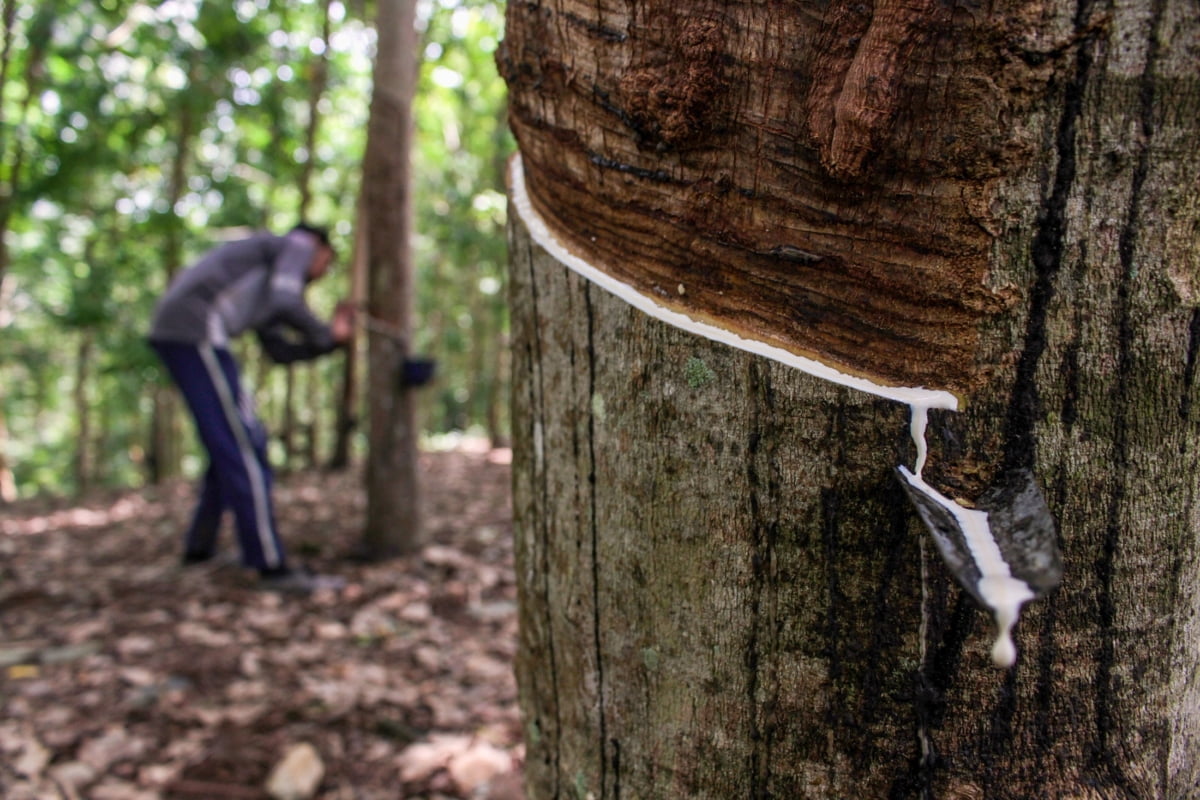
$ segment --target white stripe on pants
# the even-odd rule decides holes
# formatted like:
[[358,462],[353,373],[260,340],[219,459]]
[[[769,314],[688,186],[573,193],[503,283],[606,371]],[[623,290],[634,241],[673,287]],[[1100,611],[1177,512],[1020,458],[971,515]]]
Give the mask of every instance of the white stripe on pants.
[[231,387],[212,346],[208,344],[200,344],[198,349],[219,397],[225,415],[236,439],[250,484],[260,545],[268,568],[280,567],[281,559],[273,535],[266,484],[258,457],[248,435],[247,424],[240,412]]

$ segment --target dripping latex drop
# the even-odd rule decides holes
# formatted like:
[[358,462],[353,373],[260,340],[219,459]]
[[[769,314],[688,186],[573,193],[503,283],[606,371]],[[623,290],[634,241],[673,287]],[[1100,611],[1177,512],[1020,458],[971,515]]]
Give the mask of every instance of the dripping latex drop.
[[936,490],[922,478],[922,473],[928,454],[926,435],[929,406],[911,404],[910,431],[917,453],[913,473],[901,466],[900,471],[911,486],[948,511],[955,521],[967,550],[980,576],[973,592],[987,605],[996,623],[997,635],[990,654],[996,667],[1007,668],[1015,664],[1017,651],[1011,634],[1024,603],[1034,598],[1035,594],[1026,582],[1014,577],[989,526],[987,512],[964,507]]

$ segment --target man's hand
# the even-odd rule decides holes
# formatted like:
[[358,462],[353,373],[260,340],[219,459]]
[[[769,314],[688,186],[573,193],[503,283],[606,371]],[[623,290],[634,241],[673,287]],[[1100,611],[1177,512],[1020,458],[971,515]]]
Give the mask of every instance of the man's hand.
[[354,333],[354,323],[356,310],[354,304],[348,301],[342,301],[337,304],[330,324],[331,332],[335,342],[344,344],[350,341]]

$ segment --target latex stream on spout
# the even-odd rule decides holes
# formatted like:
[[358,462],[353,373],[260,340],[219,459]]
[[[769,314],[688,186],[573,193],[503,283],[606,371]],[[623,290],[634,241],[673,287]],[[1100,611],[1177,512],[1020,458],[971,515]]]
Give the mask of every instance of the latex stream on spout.
[[[992,649],[992,658],[997,667],[1008,668],[1015,663],[1017,651],[1012,638],[1012,630],[1018,619],[1022,605],[1034,598],[1036,594],[1026,582],[1013,576],[989,524],[987,512],[962,506],[939,492],[924,480],[921,473],[927,458],[926,430],[928,407],[913,404],[910,429],[917,452],[915,473],[902,466],[898,470],[911,487],[946,510],[952,516],[978,575],[972,591],[989,609],[997,624],[997,636]],[[971,581],[974,576],[959,574],[958,579]]]

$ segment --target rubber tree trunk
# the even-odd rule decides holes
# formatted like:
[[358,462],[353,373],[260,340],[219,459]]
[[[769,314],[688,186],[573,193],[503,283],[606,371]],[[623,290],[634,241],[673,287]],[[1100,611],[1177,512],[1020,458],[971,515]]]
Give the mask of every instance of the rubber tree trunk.
[[[0,328],[7,327],[10,318],[9,305],[13,284],[8,274],[11,256],[8,244],[8,233],[16,199],[19,195],[27,153],[26,143],[19,137],[9,134],[23,126],[33,99],[38,92],[46,48],[38,42],[26,52],[24,75],[19,76],[23,86],[18,89],[24,97],[16,108],[15,120],[6,116],[7,108],[0,108],[0,157],[3,161],[5,178],[0,179]],[[0,91],[9,92],[14,70],[13,43],[17,35],[17,8],[15,3],[6,3],[0,11]],[[9,448],[9,436],[3,408],[0,408],[0,505],[13,502],[17,499],[15,476],[6,455]],[[52,27],[53,11],[46,8],[32,23],[34,29]]]
[[[361,337],[356,335],[354,341],[345,350],[343,361],[336,415],[335,445],[329,465],[330,469],[341,470],[349,467],[352,460],[352,446],[355,431],[359,423],[361,399],[360,357]],[[353,243],[347,266],[350,273],[350,284],[349,299],[357,307],[362,307],[365,297],[367,253],[366,220],[361,190],[357,205]]]
[[73,406],[76,428],[75,454],[73,459],[74,487],[75,495],[82,495],[92,487],[95,476],[95,463],[93,425],[93,405],[91,401],[92,390],[89,385],[93,382],[92,366],[95,348],[95,331],[83,327],[79,332],[79,340],[76,351],[75,370],[73,392]]
[[375,321],[369,339],[369,452],[367,462],[367,517],[363,543],[367,556],[382,557],[408,552],[420,544],[420,513],[417,466],[416,392],[399,381],[403,362],[409,354],[413,296],[411,251],[409,240],[412,214],[409,163],[416,64],[415,0],[379,0],[377,14],[378,41],[364,170],[368,247],[368,312]]
[[[15,477],[6,455],[9,439],[4,407],[0,402],[0,506],[14,502],[17,498]],[[0,331],[12,324],[12,313],[8,310],[13,282],[2,268],[6,258],[6,248],[0,242]]]
[[[183,447],[180,433],[182,426],[182,408],[178,394],[173,387],[162,384],[154,387],[152,433],[147,462],[149,483],[156,484],[181,474],[182,469]],[[178,99],[178,117],[174,153],[171,163],[166,200],[170,209],[175,209],[185,190],[197,122],[197,109],[193,95],[184,92]],[[164,286],[168,286],[183,264],[182,242],[183,220],[173,216],[167,220],[164,238]],[[194,52],[189,55],[188,85],[194,87],[200,85],[200,56]]]
[[[285,366],[286,375],[284,407],[285,412],[282,438],[285,468],[295,468],[297,449],[295,441],[297,433],[303,436],[303,467],[310,469],[316,468],[318,461],[318,415],[313,404],[296,408],[297,393],[302,398],[318,397],[322,389],[313,363]],[[301,221],[312,222],[309,216],[312,198],[312,181],[317,159],[317,135],[322,121],[321,104],[328,84],[329,70],[328,43],[332,35],[331,0],[323,0],[321,5],[322,23],[321,39],[327,46],[313,57],[307,70],[308,86],[308,119],[305,131],[304,146],[306,157],[302,165],[298,184],[299,194],[298,217]]]
[[[17,494],[14,474],[9,465],[2,449],[0,449],[0,505],[12,503],[17,499]],[[2,411],[0,411],[0,448],[7,448],[8,440],[7,426]]]
[[[771,214],[821,257],[825,272],[793,266],[798,293],[826,279],[828,304],[880,304],[876,339],[828,338],[811,349],[850,369],[954,387],[966,407],[932,415],[930,468],[938,484],[966,499],[1013,464],[1032,468],[1057,523],[1065,570],[1060,588],[1028,606],[1016,630],[1018,663],[1006,671],[991,665],[992,622],[955,583],[905,497],[893,468],[913,462],[907,407],[853,391],[663,324],[582,278],[532,238],[524,217],[510,212],[515,505],[521,632],[517,666],[526,736],[529,798],[1190,798],[1200,793],[1200,524],[1196,366],[1200,340],[1198,23],[1191,6],[1171,0],[1113,5],[954,7],[894,84],[900,100],[880,99],[859,143],[822,138],[820,77],[806,71],[839,46],[872,41],[870,7],[811,2],[756,8],[700,2],[603,6],[549,0],[510,4],[505,50],[500,57],[535,208],[574,255],[629,268],[632,283],[687,249],[749,251]],[[987,294],[949,330],[932,324],[907,339],[889,324],[887,273],[864,266],[853,291],[838,286],[839,272],[892,248],[931,268],[924,285],[949,286],[939,269],[979,270],[962,285]],[[692,21],[717,21],[735,50],[709,60],[620,50],[650,40],[707,48]],[[684,64],[720,64],[722,80],[756,79],[688,107],[685,76],[663,74]],[[720,270],[719,260],[683,255],[681,273],[697,281]],[[849,220],[874,191],[897,199],[872,219]],[[786,334],[802,339],[826,322],[807,305]],[[669,102],[682,118],[720,124],[671,138]],[[656,95],[628,77],[643,66],[667,88]],[[945,214],[907,217],[935,195],[947,201]],[[929,363],[911,366],[899,356],[910,347],[931,352]],[[793,252],[771,242],[758,250],[786,261]],[[857,23],[859,37],[821,37]]]

